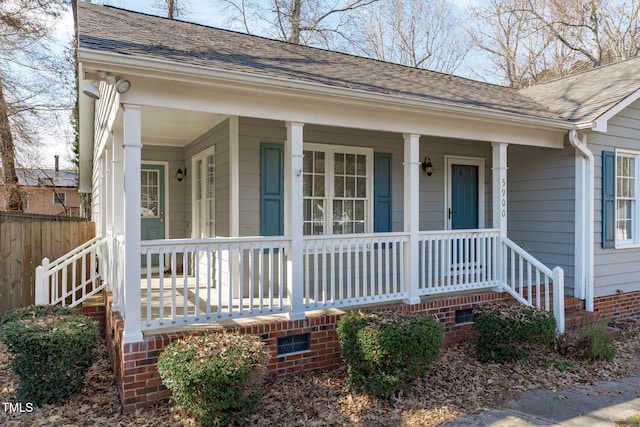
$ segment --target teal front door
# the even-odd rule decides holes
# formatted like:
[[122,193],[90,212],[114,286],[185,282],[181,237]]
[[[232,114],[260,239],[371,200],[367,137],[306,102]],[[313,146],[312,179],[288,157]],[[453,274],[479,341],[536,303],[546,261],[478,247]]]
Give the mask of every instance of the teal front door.
[[[141,167],[141,239],[146,240],[165,239],[165,170],[164,165],[144,164]],[[158,255],[152,256],[152,266],[158,266]],[[146,265],[146,261],[143,256],[143,265]]]
[[452,229],[477,229],[479,225],[479,206],[478,193],[479,167],[474,165],[451,164],[451,206],[448,213]]

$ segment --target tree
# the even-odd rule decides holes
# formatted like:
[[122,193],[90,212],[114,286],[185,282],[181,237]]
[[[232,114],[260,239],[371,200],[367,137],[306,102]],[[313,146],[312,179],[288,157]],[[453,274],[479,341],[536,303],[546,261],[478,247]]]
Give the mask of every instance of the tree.
[[187,8],[185,3],[189,4],[187,0],[155,0],[154,5],[155,8],[160,11],[169,19],[184,18],[188,13]]
[[26,152],[37,140],[35,134],[48,112],[69,107],[65,104],[52,102],[51,93],[69,83],[67,70],[59,60],[53,56],[46,45],[55,21],[63,10],[62,0],[0,0],[0,157],[7,209],[18,211],[22,211],[22,199],[18,185],[16,170],[19,154]]
[[464,60],[471,46],[470,40],[466,33],[460,31],[463,17],[462,11],[446,0],[426,0],[422,1],[400,0],[381,0],[379,3],[365,10],[357,21],[354,34],[351,39],[354,43],[355,52],[376,59],[449,73],[454,73]]
[[298,44],[335,48],[345,36],[344,30],[352,21],[354,17],[354,12],[380,0],[335,0],[330,2],[319,0],[270,0],[266,1],[246,0],[219,0],[225,4],[225,9],[230,15],[232,24],[244,30],[249,34],[263,34],[272,38]]
[[513,87],[521,87],[634,56],[640,54],[640,0],[620,0],[614,1],[592,0],[491,0],[488,6],[474,8],[473,13],[478,19],[470,28],[470,33],[477,47],[489,55],[496,73],[501,74],[505,83]]

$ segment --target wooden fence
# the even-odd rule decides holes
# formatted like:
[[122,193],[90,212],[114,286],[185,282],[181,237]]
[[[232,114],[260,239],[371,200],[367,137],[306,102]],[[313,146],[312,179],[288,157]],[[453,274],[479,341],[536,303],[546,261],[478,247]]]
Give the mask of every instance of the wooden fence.
[[53,261],[95,236],[95,226],[94,222],[60,221],[33,221],[31,222],[0,222],[0,315],[12,308],[33,304],[35,300],[35,270],[45,256]]

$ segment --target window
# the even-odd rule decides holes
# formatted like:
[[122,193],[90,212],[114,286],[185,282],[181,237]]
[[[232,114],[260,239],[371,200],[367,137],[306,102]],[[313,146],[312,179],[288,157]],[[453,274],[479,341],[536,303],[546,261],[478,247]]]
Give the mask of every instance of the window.
[[195,156],[192,161],[194,198],[194,230],[196,238],[202,238],[215,237],[215,146]]
[[640,221],[640,212],[638,208],[638,197],[640,181],[638,175],[638,161],[640,157],[640,152],[624,150],[617,150],[613,152],[603,152],[602,189],[602,199],[603,203],[602,216],[602,248],[617,247],[628,247],[640,245],[640,234],[638,225]]
[[160,174],[159,170],[143,169],[141,171],[141,216],[147,218],[160,218],[160,212],[158,211],[160,191]]
[[66,193],[62,192],[54,192],[53,199],[54,204],[64,205],[66,202]]
[[305,235],[365,233],[370,232],[371,224],[370,217],[372,198],[372,150],[349,147],[327,146],[312,144],[305,144],[303,174],[303,194],[304,198],[303,231]]
[[625,153],[617,153],[616,158],[616,240],[617,244],[632,244],[636,243],[634,238],[637,221],[637,202],[636,198],[637,193],[636,188],[637,183],[636,172],[637,154]]

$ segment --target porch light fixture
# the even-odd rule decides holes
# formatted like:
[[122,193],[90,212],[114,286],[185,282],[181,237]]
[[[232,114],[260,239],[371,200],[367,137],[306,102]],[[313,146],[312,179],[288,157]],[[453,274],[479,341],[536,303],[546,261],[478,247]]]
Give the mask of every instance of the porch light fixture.
[[93,99],[99,99],[100,97],[100,93],[98,84],[98,80],[93,80],[90,85],[86,86],[83,90],[83,93]]
[[115,83],[115,87],[116,91],[120,94],[124,94],[128,92],[129,91],[131,87],[131,83],[129,80],[123,79],[118,79]]
[[429,157],[425,157],[424,161],[422,162],[421,163],[421,167],[424,172],[427,176],[431,176],[432,175],[434,170],[431,161]]
[[180,183],[187,175],[187,170],[185,166],[184,171],[182,170],[184,169],[179,168],[176,173],[175,177]]

